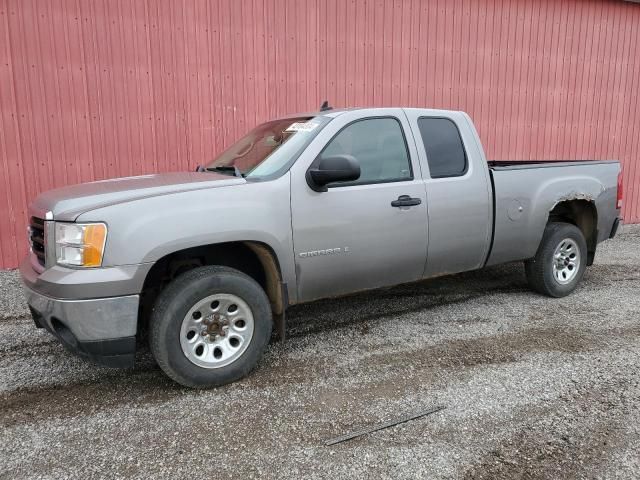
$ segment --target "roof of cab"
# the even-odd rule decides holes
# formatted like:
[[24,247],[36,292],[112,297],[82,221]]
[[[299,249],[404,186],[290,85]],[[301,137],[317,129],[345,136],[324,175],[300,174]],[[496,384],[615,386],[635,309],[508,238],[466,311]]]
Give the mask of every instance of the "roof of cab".
[[448,114],[459,111],[454,110],[434,109],[419,107],[352,107],[348,108],[332,109],[322,111],[318,111],[299,113],[281,116],[277,119],[284,119],[306,117],[313,117],[322,116],[334,118],[344,113],[359,110],[371,110],[373,114],[377,110],[392,108],[399,108],[403,110],[419,110],[432,115],[447,113]]

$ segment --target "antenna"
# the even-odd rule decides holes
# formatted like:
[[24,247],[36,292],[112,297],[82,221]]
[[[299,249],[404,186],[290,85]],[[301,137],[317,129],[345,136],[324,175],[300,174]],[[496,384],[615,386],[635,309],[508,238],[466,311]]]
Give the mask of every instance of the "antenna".
[[331,110],[334,108],[330,106],[328,100],[325,100],[320,107],[320,112]]

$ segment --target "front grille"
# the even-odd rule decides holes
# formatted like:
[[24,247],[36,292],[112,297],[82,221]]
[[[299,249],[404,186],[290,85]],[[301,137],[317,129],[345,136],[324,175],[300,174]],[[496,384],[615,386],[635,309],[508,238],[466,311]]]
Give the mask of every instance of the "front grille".
[[29,238],[32,250],[41,265],[45,267],[45,245],[44,224],[44,220],[32,216],[29,231]]

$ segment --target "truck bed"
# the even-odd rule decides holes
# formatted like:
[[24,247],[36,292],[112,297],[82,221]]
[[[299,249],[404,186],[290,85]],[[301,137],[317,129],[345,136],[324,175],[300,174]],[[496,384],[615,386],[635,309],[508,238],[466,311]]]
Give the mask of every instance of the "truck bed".
[[535,255],[551,211],[560,202],[580,200],[591,203],[595,206],[597,213],[598,242],[608,238],[614,221],[617,217],[616,205],[617,180],[620,169],[619,162],[613,160],[543,161],[522,161],[503,160],[488,162],[494,196],[493,240],[486,265],[490,265],[529,258]]
[[613,163],[618,163],[618,160],[490,160],[486,162],[491,170],[510,170],[519,169],[542,168],[565,166],[587,165]]

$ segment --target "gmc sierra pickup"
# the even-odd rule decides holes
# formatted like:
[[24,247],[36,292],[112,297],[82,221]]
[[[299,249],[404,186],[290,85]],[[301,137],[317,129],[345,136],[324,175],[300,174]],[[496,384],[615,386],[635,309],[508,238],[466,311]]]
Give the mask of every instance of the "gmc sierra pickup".
[[228,383],[243,377],[257,364],[270,339],[274,323],[284,333],[284,314],[289,305],[521,260],[532,290],[557,298],[572,292],[595,256],[598,243],[615,235],[619,225],[622,194],[618,161],[487,161],[471,118],[463,112],[409,108],[362,108],[295,115],[260,124],[207,165],[194,172],[157,174],[87,183],[42,193],[30,207],[30,253],[20,267],[28,302],[36,325],[47,329],[72,351],[108,366],[132,366],[138,338],[148,339],[154,357],[167,376],[186,386],[204,388]]

